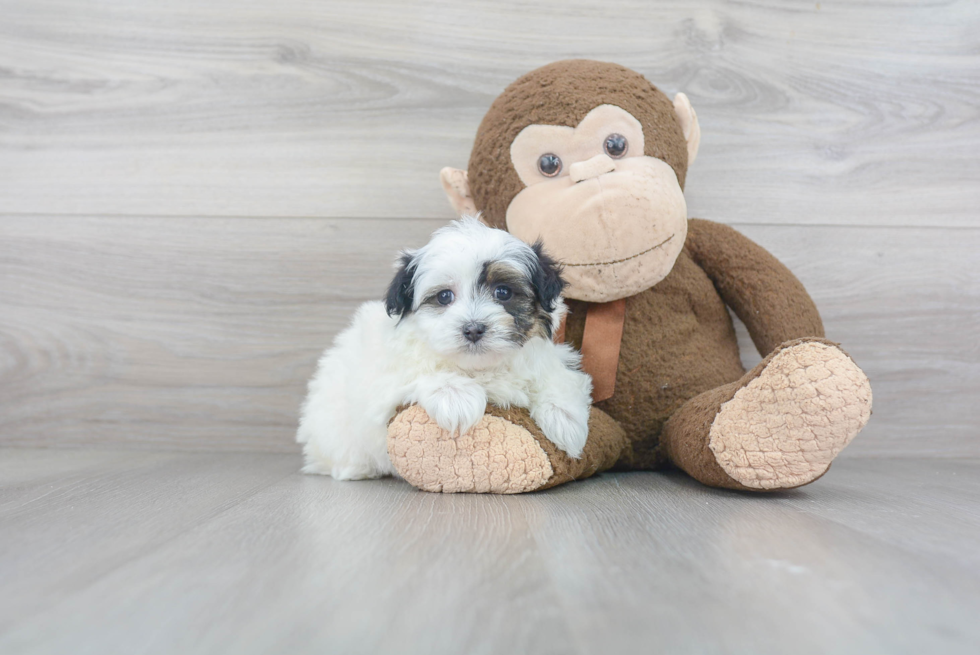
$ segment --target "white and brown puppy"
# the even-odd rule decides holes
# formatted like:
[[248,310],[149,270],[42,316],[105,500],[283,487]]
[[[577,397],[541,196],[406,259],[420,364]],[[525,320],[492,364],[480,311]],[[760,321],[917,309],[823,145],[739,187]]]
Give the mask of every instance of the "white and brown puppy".
[[553,343],[552,336],[566,310],[560,296],[563,286],[558,265],[543,253],[539,244],[531,247],[502,230],[487,227],[474,218],[464,218],[438,230],[427,245],[418,250],[403,253],[385,302],[367,302],[358,309],[351,326],[337,336],[334,345],[323,354],[303,405],[297,440],[304,445],[305,472],[325,474],[344,480],[371,478],[395,473],[387,453],[387,424],[400,405],[418,403],[444,430],[464,434],[482,418],[487,404],[526,407],[546,437],[573,458],[579,457],[586,442],[592,380],[579,370],[580,355],[569,347]]

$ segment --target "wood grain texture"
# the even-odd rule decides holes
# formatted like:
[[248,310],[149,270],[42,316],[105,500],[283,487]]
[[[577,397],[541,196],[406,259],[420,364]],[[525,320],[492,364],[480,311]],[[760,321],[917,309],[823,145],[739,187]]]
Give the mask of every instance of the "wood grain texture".
[[370,2],[240,1],[103,3],[92,0],[2,0],[0,9],[0,212],[213,216],[412,217],[445,218],[451,215],[436,178],[442,165],[465,166],[479,119],[503,86],[533,67],[561,58],[582,57],[614,61],[635,68],[670,93],[687,92],[703,125],[702,151],[687,184],[691,213],[723,221],[809,224],[978,226],[980,127],[980,8],[965,1],[803,2],[640,1],[543,3],[442,1]]
[[[0,513],[0,563],[5,593],[0,609],[0,651],[7,653],[369,653],[440,654],[644,652],[859,653],[975,653],[980,646],[976,613],[980,606],[980,461],[848,460],[839,463],[815,486],[765,497],[708,489],[677,473],[607,474],[542,493],[511,497],[425,494],[393,479],[351,483],[297,474],[297,455],[43,451],[0,449],[0,498],[34,496],[29,505]],[[76,454],[88,461],[71,472],[67,459]]]
[[289,458],[258,459],[240,454],[93,453],[66,451],[4,452],[0,466],[0,521],[4,535],[0,549],[0,632],[6,631],[31,614],[43,609],[53,596],[87,587],[124,562],[142,557],[148,544],[159,545],[219,514],[260,489],[296,471],[296,462]]
[[[421,220],[220,219],[37,217],[7,217],[0,227],[0,443],[25,445],[110,444],[188,449],[291,450],[299,405],[317,358],[361,301],[382,296],[398,248],[422,244],[441,221]],[[976,427],[980,422],[980,342],[974,337],[980,320],[980,268],[974,265],[980,246],[980,229],[798,227],[745,225],[738,228],[782,259],[807,286],[822,311],[829,337],[842,343],[869,375],[875,394],[874,417],[847,455],[980,456]],[[758,360],[750,341],[742,338],[746,365]]]
[[0,222],[2,330],[0,377],[0,440],[21,443],[88,443],[130,441],[138,424],[138,443],[196,448],[290,449],[300,404],[318,354],[346,324],[358,303],[383,296],[399,247],[423,244],[440,222],[191,219],[105,219],[17,217]]
[[[980,377],[978,230],[980,226],[980,6],[970,2],[811,2],[629,1],[540,3],[420,2],[234,2],[106,3],[93,0],[0,0],[0,421],[0,444],[120,444],[197,449],[290,450],[297,407],[316,358],[359,302],[382,293],[395,250],[418,244],[451,214],[435,176],[442,165],[464,166],[479,120],[498,91],[523,72],[557,58],[587,57],[621,62],[642,72],[670,93],[683,90],[691,97],[702,123],[702,149],[686,188],[691,215],[734,223],[785,261],[807,284],[825,316],[828,329],[870,374],[875,391],[875,416],[847,454],[979,455]],[[742,329],[746,363],[757,360]]]
[[[659,652],[909,653],[926,647],[965,653],[978,647],[977,637],[972,635],[980,570],[968,544],[978,536],[977,488],[972,464],[949,463],[924,472],[915,461],[851,460],[835,464],[825,478],[805,490],[762,498],[706,488],[681,474],[668,474],[666,480],[640,475],[598,480],[582,504],[586,491],[577,484],[555,489],[555,495],[520,496],[568,616],[587,652],[636,652],[642,644],[655,644]],[[944,538],[959,545],[939,549],[920,516],[937,516]],[[950,505],[921,490],[914,500],[904,486],[944,487]]]

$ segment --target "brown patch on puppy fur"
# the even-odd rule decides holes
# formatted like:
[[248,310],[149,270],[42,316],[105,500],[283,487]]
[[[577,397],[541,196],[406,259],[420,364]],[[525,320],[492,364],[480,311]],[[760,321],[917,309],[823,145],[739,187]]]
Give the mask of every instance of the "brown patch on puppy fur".
[[[551,315],[539,304],[533,285],[524,273],[507,264],[499,262],[486,262],[477,284],[483,294],[503,307],[513,321],[513,330],[510,336],[514,342],[523,345],[527,340],[536,336],[551,340]],[[502,285],[508,286],[512,293],[510,299],[504,302],[495,298],[495,289]]]

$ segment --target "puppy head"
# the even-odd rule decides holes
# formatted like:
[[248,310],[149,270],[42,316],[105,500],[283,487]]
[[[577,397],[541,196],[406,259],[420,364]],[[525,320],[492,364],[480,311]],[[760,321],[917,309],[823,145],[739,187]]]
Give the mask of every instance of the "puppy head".
[[435,352],[464,368],[476,369],[493,366],[506,354],[519,348],[529,339],[536,337],[550,339],[565,310],[560,294],[565,285],[558,264],[544,253],[540,243],[529,246],[503,230],[489,228],[470,216],[437,230],[428,244],[417,250],[402,254],[386,297],[386,308],[389,316],[400,316],[399,328],[411,330]]

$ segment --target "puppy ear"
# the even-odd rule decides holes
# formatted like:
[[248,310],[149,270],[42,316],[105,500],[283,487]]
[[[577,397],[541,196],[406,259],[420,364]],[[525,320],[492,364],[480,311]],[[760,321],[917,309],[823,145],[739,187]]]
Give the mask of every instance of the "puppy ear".
[[396,315],[402,317],[411,312],[414,294],[414,277],[415,269],[413,265],[413,253],[403,252],[397,265],[398,269],[388,288],[385,300],[385,309],[389,317]]
[[557,302],[563,290],[568,285],[561,276],[562,266],[543,251],[543,246],[540,240],[533,244],[532,248],[536,256],[536,265],[532,275],[532,284],[534,285],[538,301],[547,312],[553,312],[557,306]]

